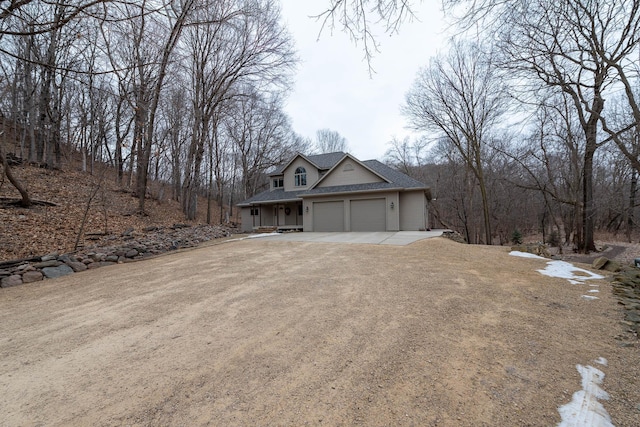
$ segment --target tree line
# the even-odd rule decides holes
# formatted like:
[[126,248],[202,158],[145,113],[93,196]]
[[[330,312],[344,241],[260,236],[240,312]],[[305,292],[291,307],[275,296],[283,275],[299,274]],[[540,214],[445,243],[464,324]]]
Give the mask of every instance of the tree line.
[[441,223],[462,231],[469,242],[492,244],[497,237],[500,243],[508,242],[510,233],[518,228],[541,233],[547,239],[571,243],[580,251],[595,251],[594,234],[596,230],[623,233],[630,239],[637,224],[637,187],[640,147],[640,77],[638,65],[640,54],[640,0],[572,0],[561,2],[546,0],[487,0],[479,2],[447,0],[443,3],[457,13],[458,35],[418,73],[402,107],[410,127],[423,135],[415,140],[394,140],[387,154],[388,160],[409,172],[421,174],[434,183],[436,199],[432,206]]
[[[195,218],[198,196],[232,205],[235,198],[247,198],[266,186],[265,172],[297,151],[348,149],[347,142],[335,131],[320,129],[315,143],[296,134],[282,108],[296,65],[293,41],[281,21],[277,0],[101,0],[25,1],[0,4],[0,117],[5,148],[34,163],[55,167],[68,160],[71,151],[80,153],[82,168],[90,173],[98,162],[114,166],[118,182],[136,192],[139,211],[143,213],[150,179],[165,182],[189,219]],[[623,232],[630,240],[636,227],[638,174],[640,167],[639,45],[640,0],[532,0],[443,0],[443,6],[454,23],[457,35],[419,72],[402,108],[408,123],[422,137],[391,141],[386,161],[432,185],[434,215],[442,225],[461,231],[470,243],[506,243],[515,228],[574,244],[581,251],[593,251],[595,230]],[[412,17],[411,2],[391,0],[326,0],[327,10],[318,16],[325,27],[339,27],[361,43],[367,59],[376,60],[376,24],[389,33],[401,30],[403,22]]]
[[281,21],[278,1],[271,0],[142,0],[138,2],[118,1],[63,0],[50,2],[34,1],[11,2],[0,11],[0,111],[6,149],[33,163],[55,168],[68,161],[71,152],[80,153],[83,171],[93,172],[95,165],[106,163],[116,168],[118,182],[134,191],[138,198],[138,209],[143,214],[150,179],[169,182],[173,198],[180,201],[187,219],[195,218],[198,196],[205,195],[222,203],[226,195],[251,196],[262,184],[263,172],[298,150],[306,150],[309,142],[295,134],[282,106],[297,61],[292,39]]

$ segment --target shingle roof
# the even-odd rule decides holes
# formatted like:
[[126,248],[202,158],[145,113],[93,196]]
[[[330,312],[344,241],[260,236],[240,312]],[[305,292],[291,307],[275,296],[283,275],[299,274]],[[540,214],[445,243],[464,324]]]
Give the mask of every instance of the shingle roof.
[[[342,152],[334,152],[332,153],[328,153],[315,155],[303,156],[305,158],[315,165],[318,169],[323,170],[329,169],[337,163],[344,157],[346,153]],[[277,166],[275,170],[268,175],[281,175],[284,171],[284,170],[291,162],[296,156],[288,162]]]
[[404,188],[426,188],[425,184],[412,178],[405,174],[382,163],[376,160],[369,160],[361,162],[380,175],[386,178],[397,186]]
[[[301,201],[304,196],[339,193],[399,189],[427,189],[425,184],[412,178],[407,175],[384,164],[376,160],[368,160],[361,163],[390,182],[383,182],[356,184],[314,188],[310,190],[291,191],[286,192],[282,189],[264,191],[240,203],[239,206],[249,206],[256,203],[292,201]],[[322,169],[328,169],[334,166],[345,156],[345,153],[339,152],[306,157],[318,167]]]
[[255,203],[266,202],[279,202],[295,200],[302,200],[297,196],[304,191],[294,191],[286,192],[282,189],[278,189],[276,190],[267,190],[257,194],[250,198],[238,204],[238,206],[248,206]]

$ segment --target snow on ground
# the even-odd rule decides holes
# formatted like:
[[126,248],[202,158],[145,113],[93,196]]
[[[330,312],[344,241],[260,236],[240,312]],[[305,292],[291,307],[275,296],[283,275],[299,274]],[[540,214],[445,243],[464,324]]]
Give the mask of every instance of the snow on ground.
[[576,267],[572,264],[564,261],[551,261],[547,263],[547,267],[543,270],[537,270],[542,274],[548,276],[568,279],[571,284],[582,284],[585,280],[602,279],[605,277],[587,270]]
[[[570,403],[561,406],[558,410],[562,420],[558,427],[615,427],[612,423],[609,415],[603,406],[598,400],[608,400],[610,395],[600,387],[605,376],[603,372],[592,366],[583,366],[578,364],[576,367],[582,378],[582,390],[575,392]],[[595,361],[603,366],[607,366],[607,360],[601,357]]]
[[271,233],[265,233],[253,234],[246,237],[246,238],[250,239],[257,238],[273,236],[276,236],[282,234],[277,232],[273,232]]
[[[600,279],[604,279],[604,276],[592,272],[584,269],[579,268],[570,263],[563,261],[549,261],[546,268],[538,271],[542,274],[550,277],[565,278],[572,284],[584,284],[586,280]],[[515,256],[527,258],[546,259],[546,258],[531,254],[517,251],[513,251],[508,254]],[[586,300],[596,300],[599,298],[597,297],[589,295],[582,295],[582,298]],[[591,290],[590,293],[599,292],[596,290]],[[596,288],[598,285],[589,285]]]
[[[575,365],[582,378],[582,390],[575,392],[572,397],[572,401],[558,408],[562,420],[557,427],[614,427],[609,415],[599,400],[609,400],[609,395],[601,387],[605,374],[600,370],[591,366]],[[584,284],[586,280],[604,279],[604,276],[576,267],[570,263],[562,261],[548,261],[546,269],[536,270],[544,275],[551,277],[565,278],[572,284]],[[526,258],[547,259],[536,255],[512,250],[509,255]],[[607,359],[600,357],[594,362],[607,367]],[[584,300],[595,300],[599,298],[591,295],[581,295]],[[598,293],[598,290],[592,289],[588,293]],[[589,284],[593,287],[597,287],[598,285]]]

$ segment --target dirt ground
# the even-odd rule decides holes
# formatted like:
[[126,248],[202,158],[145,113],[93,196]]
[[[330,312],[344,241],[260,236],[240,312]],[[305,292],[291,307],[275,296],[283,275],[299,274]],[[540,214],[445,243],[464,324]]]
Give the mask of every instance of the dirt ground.
[[[215,244],[134,263],[102,268],[59,279],[0,290],[0,426],[138,425],[231,426],[343,425],[386,426],[548,426],[560,423],[558,407],[571,401],[572,394],[582,388],[576,364],[596,366],[606,374],[602,388],[612,396],[604,405],[616,426],[640,426],[640,347],[622,347],[618,335],[624,332],[621,313],[606,280],[598,281],[600,300],[586,301],[580,297],[592,287],[570,284],[567,280],[543,276],[535,270],[545,268],[545,261],[508,256],[508,248],[467,246],[437,237],[404,247],[374,245],[270,242],[257,239]],[[608,358],[608,367],[593,364],[600,357]]]

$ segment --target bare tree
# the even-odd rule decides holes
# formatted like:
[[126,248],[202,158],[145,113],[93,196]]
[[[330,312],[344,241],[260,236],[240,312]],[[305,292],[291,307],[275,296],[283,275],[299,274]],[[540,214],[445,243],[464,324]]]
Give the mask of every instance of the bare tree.
[[208,135],[219,131],[211,128],[214,116],[219,113],[222,105],[237,97],[247,96],[241,89],[244,84],[264,90],[274,86],[286,86],[287,76],[295,62],[289,35],[279,23],[280,11],[273,0],[252,0],[248,2],[226,0],[211,2],[200,9],[196,18],[201,23],[189,27],[186,41],[192,76],[192,96],[194,120],[191,140],[188,148],[182,192],[183,210],[188,219],[195,217],[200,171]]
[[336,131],[325,128],[316,131],[316,138],[314,152],[320,153],[345,152],[349,151],[348,141]]
[[491,245],[492,237],[489,204],[485,174],[487,146],[492,132],[505,111],[507,101],[506,88],[497,72],[492,55],[483,53],[481,45],[458,42],[454,42],[448,55],[441,55],[433,59],[428,67],[420,71],[414,84],[407,96],[403,110],[414,129],[426,132],[435,132],[459,154],[466,167],[475,179],[481,193],[484,222],[484,242]]

